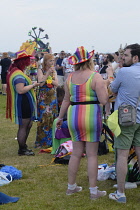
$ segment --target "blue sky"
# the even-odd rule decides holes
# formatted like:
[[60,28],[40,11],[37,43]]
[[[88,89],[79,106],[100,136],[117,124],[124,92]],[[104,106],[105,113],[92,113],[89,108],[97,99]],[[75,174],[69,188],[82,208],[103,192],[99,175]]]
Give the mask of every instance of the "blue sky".
[[59,52],[62,50],[74,52],[78,46],[84,45],[89,51],[94,48],[96,52],[112,52],[117,51],[121,43],[123,47],[125,44],[140,43],[140,14],[139,10],[140,6],[140,0],[129,1],[131,0],[40,0],[5,0],[1,1],[0,22],[1,29],[0,38],[0,52],[7,51],[18,51],[23,42],[29,39],[28,32],[34,26],[43,28],[45,30],[43,34],[47,33],[49,36],[49,42],[53,52]]

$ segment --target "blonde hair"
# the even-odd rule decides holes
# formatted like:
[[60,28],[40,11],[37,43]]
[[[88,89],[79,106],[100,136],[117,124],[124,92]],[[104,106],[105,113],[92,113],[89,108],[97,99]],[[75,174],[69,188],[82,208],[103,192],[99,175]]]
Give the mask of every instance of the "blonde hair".
[[45,54],[43,58],[43,62],[42,65],[43,69],[46,69],[48,59],[49,60],[50,59],[54,59],[54,55],[48,53],[46,54]]
[[3,53],[3,58],[7,58],[8,57],[8,53],[6,52]]
[[80,70],[84,70],[88,68],[93,71],[94,71],[94,64],[92,56],[90,59],[84,62],[74,65],[74,70],[76,71],[82,69]]

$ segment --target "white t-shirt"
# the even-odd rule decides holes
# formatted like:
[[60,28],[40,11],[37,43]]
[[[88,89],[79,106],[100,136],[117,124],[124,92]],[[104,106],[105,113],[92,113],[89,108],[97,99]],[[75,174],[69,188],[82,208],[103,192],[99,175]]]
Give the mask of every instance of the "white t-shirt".
[[63,66],[65,70],[65,73],[69,73],[74,71],[73,65],[70,64],[68,60],[68,58],[64,58],[62,62],[61,66]]
[[97,63],[94,67],[96,72],[99,72],[99,65]]
[[101,53],[99,56],[99,63],[102,63],[103,61],[103,55]]
[[113,63],[112,61],[112,66],[113,70],[116,70],[119,66],[119,62],[118,64],[115,60]]

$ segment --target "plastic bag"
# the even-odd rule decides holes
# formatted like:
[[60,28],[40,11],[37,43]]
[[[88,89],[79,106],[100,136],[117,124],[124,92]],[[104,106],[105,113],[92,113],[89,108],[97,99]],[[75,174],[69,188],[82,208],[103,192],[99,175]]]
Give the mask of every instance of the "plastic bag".
[[68,153],[72,153],[73,148],[72,141],[73,140],[68,140],[70,141],[67,141],[61,144],[57,150],[55,156],[56,157],[60,157],[66,155]]
[[54,162],[58,164],[68,164],[70,159],[71,154],[73,149],[72,140],[68,140],[70,141],[67,141],[61,144],[57,150],[55,155]]
[[114,171],[115,171],[115,167],[110,167],[106,164],[102,164],[98,166],[98,173],[97,180],[99,181],[103,181],[109,179],[109,178]]
[[10,184],[8,183],[12,182],[12,177],[9,173],[1,172],[0,170],[0,186],[2,186],[6,184]]

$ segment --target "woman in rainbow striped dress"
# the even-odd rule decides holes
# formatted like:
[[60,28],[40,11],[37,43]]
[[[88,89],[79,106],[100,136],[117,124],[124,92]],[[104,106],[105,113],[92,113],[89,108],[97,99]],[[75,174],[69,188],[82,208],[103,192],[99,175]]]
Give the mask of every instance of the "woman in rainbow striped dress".
[[30,78],[26,75],[24,73],[25,69],[29,64],[30,66],[30,57],[32,57],[25,52],[24,50],[17,53],[17,57],[9,68],[7,78],[7,101],[6,114],[6,118],[10,118],[12,122],[14,122],[19,125],[17,136],[17,138],[19,146],[18,154],[21,155],[34,155],[34,151],[27,149],[27,145],[26,143],[30,130],[32,126],[32,119],[33,121],[37,117],[36,98],[34,90],[34,87],[39,86],[40,84],[36,82],[32,83]]
[[93,200],[106,195],[106,191],[99,191],[96,186],[97,182],[98,164],[98,159],[97,155],[98,151],[98,146],[100,139],[102,127],[102,108],[101,104],[105,105],[108,100],[108,95],[107,88],[100,74],[94,71],[93,57],[94,51],[89,52],[82,46],[77,48],[76,52],[69,59],[70,64],[74,65],[75,72],[71,73],[68,78],[65,84],[65,96],[61,108],[57,122],[57,128],[61,129],[61,126],[63,121],[63,117],[68,109],[68,125],[70,133],[72,138],[73,144],[73,151],[69,162],[68,171],[68,188],[66,192],[67,195],[70,195],[76,192],[80,192],[82,189],[82,187],[76,185],[76,176],[80,162],[81,157],[86,145],[86,152],[88,163],[88,173],[90,189],[90,198]]

